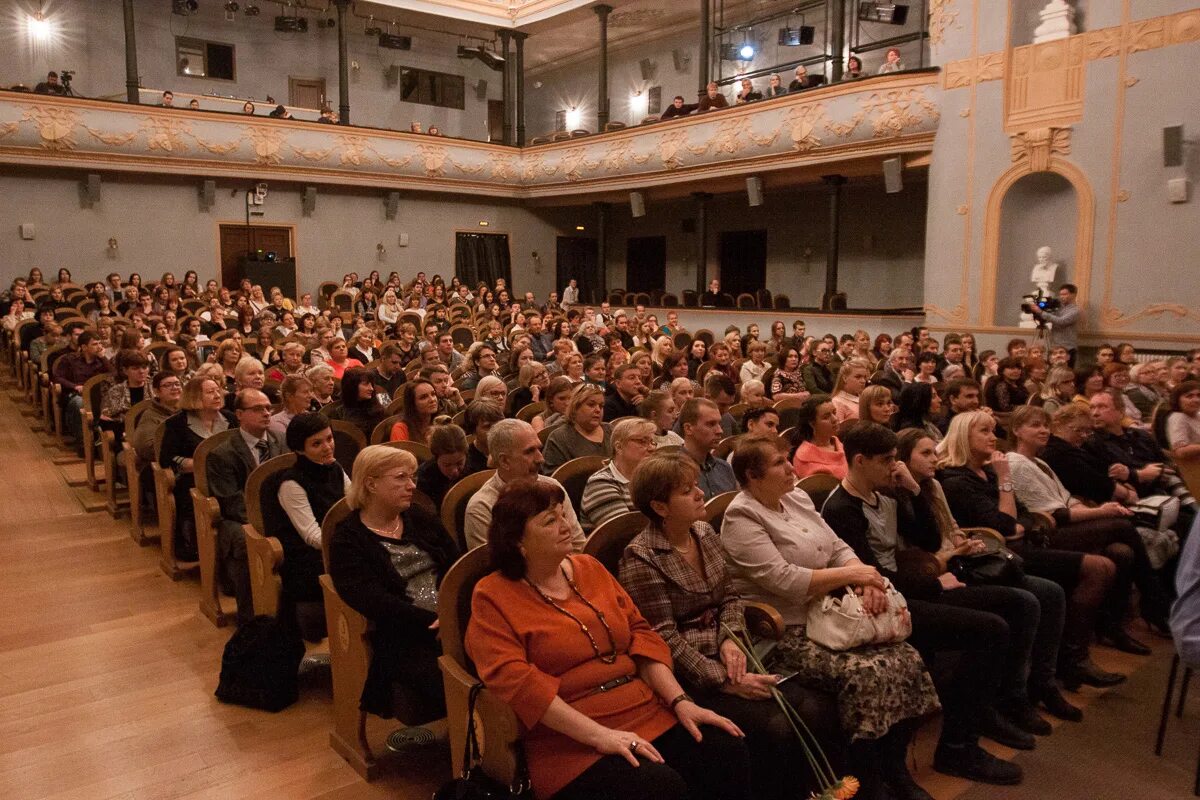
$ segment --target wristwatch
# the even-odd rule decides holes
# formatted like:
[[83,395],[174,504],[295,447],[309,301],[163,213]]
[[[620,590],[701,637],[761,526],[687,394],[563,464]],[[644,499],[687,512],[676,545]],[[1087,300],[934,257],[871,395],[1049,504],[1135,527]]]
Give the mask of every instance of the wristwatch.
[[1010,481],[1006,481],[999,484],[999,491],[1004,492],[1010,493],[1014,491],[1014,484]]

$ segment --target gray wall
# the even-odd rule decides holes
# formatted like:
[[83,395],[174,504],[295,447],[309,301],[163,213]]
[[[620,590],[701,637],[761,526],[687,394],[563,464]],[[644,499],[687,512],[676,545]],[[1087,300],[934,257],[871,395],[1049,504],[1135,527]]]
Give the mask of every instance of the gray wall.
[[[105,175],[101,202],[92,209],[80,209],[77,177],[0,174],[0,261],[4,282],[36,265],[49,274],[64,266],[72,270],[76,280],[100,279],[110,271],[140,271],[144,276],[195,269],[203,280],[219,275],[218,224],[243,222],[245,216],[244,193],[249,184],[218,182],[215,207],[208,214],[198,211],[197,183]],[[521,207],[488,201],[474,202],[439,196],[402,197],[397,220],[386,221],[381,193],[333,192],[320,187],[315,215],[307,218],[301,214],[301,188],[272,182],[265,207],[266,215],[253,221],[294,226],[299,286],[309,290],[352,269],[363,275],[374,269],[411,275],[420,270],[448,277],[454,273],[455,231],[466,230],[509,234],[515,286],[543,297],[554,287],[555,213],[536,214]],[[19,238],[18,224],[34,223],[37,239],[28,242]],[[120,255],[114,260],[106,255],[108,238],[118,238]],[[528,256],[534,249],[543,254],[543,266],[537,267]],[[377,259],[376,244],[385,244],[386,260]],[[408,247],[398,246],[401,232],[409,235]],[[490,223],[486,229],[477,225],[481,219]]]
[[[843,221],[840,256],[839,288],[846,292],[852,308],[892,308],[922,305],[926,186],[911,174],[901,194],[886,195],[881,184],[851,185],[843,189]],[[725,231],[764,229],[768,231],[766,288],[777,294],[787,294],[794,306],[819,306],[824,284],[828,226],[828,200],[822,186],[800,189],[767,191],[763,207],[751,208],[742,194],[714,198],[709,204],[708,278],[719,276],[719,235]],[[625,261],[629,237],[665,235],[667,239],[666,290],[676,293],[696,287],[696,235],[682,233],[683,220],[696,217],[694,201],[647,202],[646,216],[634,220],[624,205],[613,207],[608,269],[610,286],[625,287]]]
[[[257,100],[260,106],[268,94],[285,105],[288,100],[288,77],[324,78],[331,103],[336,109],[338,94],[337,29],[318,29],[311,11],[309,33],[281,34],[272,29],[280,7],[273,2],[260,2],[261,16],[249,18],[239,11],[233,23],[225,20],[222,1],[205,0],[196,14],[186,17],[170,14],[170,0],[135,0],[138,65],[143,87],[199,94],[215,93]],[[443,134],[480,140],[487,139],[487,101],[476,99],[475,82],[486,80],[488,98],[501,98],[501,76],[478,61],[456,58],[457,38],[424,31],[398,28],[396,32],[413,37],[412,51],[380,49],[374,40],[363,35],[364,22],[353,18],[347,26],[350,59],[360,65],[350,76],[352,120],[360,125],[407,130],[412,120],[439,126]],[[50,7],[63,32],[50,48],[30,48],[22,37],[14,37],[15,47],[0,48],[0,85],[23,82],[32,87],[49,70],[73,69],[79,71],[73,86],[80,95],[125,99],[125,77],[122,5],[121,0],[59,0]],[[400,102],[400,87],[387,88],[383,73],[392,64],[430,69],[465,76],[465,109],[459,110]],[[175,39],[179,35],[235,45],[237,82],[177,76],[175,60]]]

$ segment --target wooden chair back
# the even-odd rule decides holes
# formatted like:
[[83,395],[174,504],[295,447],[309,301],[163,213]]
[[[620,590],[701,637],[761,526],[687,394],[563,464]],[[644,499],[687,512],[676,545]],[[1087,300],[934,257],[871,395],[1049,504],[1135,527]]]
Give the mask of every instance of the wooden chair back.
[[1186,458],[1176,459],[1175,463],[1177,471],[1187,488],[1190,494],[1194,497],[1200,496],[1200,458],[1196,457]]
[[360,429],[352,423],[342,420],[330,420],[330,426],[333,432],[334,438],[335,457],[347,475],[352,477],[352,470],[354,461],[360,451],[367,445],[366,438]]
[[193,455],[193,465],[196,489],[205,497],[210,496],[208,485],[207,458],[213,450],[224,442],[239,434],[238,429],[231,428],[214,434],[203,441],[196,448]]
[[464,524],[466,507],[470,498],[494,475],[495,470],[488,469],[463,477],[448,490],[441,505],[440,516],[444,528],[457,542],[460,549],[466,550]]
[[629,511],[611,518],[595,529],[589,537],[585,545],[584,553],[598,559],[615,577],[624,550],[628,543],[649,524],[648,518],[639,511]]
[[175,535],[176,509],[173,491],[176,477],[172,470],[160,466],[159,462],[166,426],[161,424],[156,430],[154,440],[154,461],[152,465],[159,522],[160,538],[160,567],[165,574],[173,580],[179,580],[185,568],[175,558]]
[[707,329],[700,329],[695,332],[692,338],[704,341],[706,348],[710,348],[716,339],[713,332]]
[[827,498],[840,484],[839,478],[827,473],[816,473],[806,477],[798,482],[797,487],[804,491],[810,498],[819,512]]
[[517,411],[516,418],[526,422],[530,422],[539,414],[545,412],[546,406],[544,402],[531,402]]
[[[296,465],[295,453],[286,453],[264,462],[250,474],[245,489],[245,496],[248,524],[244,526],[251,590],[256,615],[276,616],[279,610],[282,582],[279,571],[284,556],[282,545],[278,539],[269,535],[268,520],[276,513],[284,513],[278,502],[278,489],[285,471]],[[271,503],[275,508],[265,508]]]
[[[329,574],[329,545],[338,525],[350,516],[353,512],[346,499],[342,498],[330,508],[321,524],[322,538],[322,555],[325,574]],[[337,629],[330,627],[331,631]]]
[[392,428],[396,423],[404,421],[404,417],[403,413],[394,413],[387,416],[376,425],[372,432],[370,444],[382,444],[388,442],[390,438]]
[[[429,446],[421,442],[407,441],[388,441],[382,443],[386,446],[400,450],[407,451],[416,457],[419,465],[424,463],[433,459],[433,455]],[[437,516],[438,510],[434,509],[430,512]]]
[[[438,659],[443,675],[447,707],[452,763],[461,763],[466,737],[467,704],[471,689],[479,681],[475,669],[466,652],[463,642],[470,618],[472,597],[476,584],[490,572],[490,554],[488,548],[480,547],[466,553],[448,571],[440,588],[438,616],[443,655]],[[478,695],[476,706],[477,733],[482,749],[481,759],[484,773],[505,785],[510,785],[516,773],[518,749],[521,745],[522,728],[510,706],[498,699],[485,687]]]
[[716,531],[720,531],[726,509],[730,503],[737,495],[738,491],[730,491],[716,495],[705,503],[705,508],[706,520]]
[[583,492],[589,477],[604,466],[609,460],[602,456],[586,456],[572,459],[562,464],[552,473],[551,477],[562,485],[577,515],[582,517],[581,501]]
[[[86,480],[89,488],[94,492],[100,490],[100,483],[96,468],[97,456],[95,443],[101,414],[104,395],[112,382],[112,374],[103,373],[88,379],[81,388],[81,395],[84,401],[84,406],[81,413]],[[111,482],[112,477],[111,473],[105,473],[105,482]]]
[[[147,464],[144,468],[138,461],[137,455],[131,443],[138,424],[144,414],[153,404],[153,399],[146,399],[133,406],[126,415],[124,420],[125,432],[123,450],[120,455],[125,471],[125,480],[129,495],[130,529],[131,538],[140,545],[147,540],[143,518],[143,479],[150,476],[153,485],[152,474]],[[110,512],[115,506],[116,498],[115,481],[106,485],[106,491],[110,504]]]
[[735,436],[726,437],[719,442],[713,451],[714,457],[718,459],[726,459],[736,446],[742,437],[742,435],[733,435]]
[[230,622],[230,615],[224,612],[221,605],[220,584],[220,559],[217,541],[221,518],[219,502],[210,495],[207,459],[213,451],[241,434],[237,429],[229,429],[210,436],[198,445],[193,455],[195,487],[191,490],[201,577],[200,611],[218,627],[222,627]]

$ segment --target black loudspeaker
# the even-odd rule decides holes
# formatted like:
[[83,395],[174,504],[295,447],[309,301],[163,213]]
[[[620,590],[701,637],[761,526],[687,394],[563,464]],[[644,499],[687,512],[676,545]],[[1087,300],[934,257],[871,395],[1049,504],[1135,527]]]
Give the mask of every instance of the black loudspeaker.
[[694,234],[696,231],[696,220],[693,218],[684,218],[681,223],[681,233]]
[[317,200],[317,188],[309,186],[305,188],[302,198],[302,212],[304,216],[312,216],[315,211]]
[[746,179],[746,186],[749,206],[754,207],[761,206],[763,202],[763,186],[761,177],[755,176],[751,176]]
[[204,180],[199,188],[199,206],[201,211],[208,211],[215,205],[215,180]]
[[1183,125],[1163,127],[1163,161],[1164,167],[1178,167],[1183,165]]
[[399,76],[400,70],[398,66],[393,64],[384,71],[385,85],[389,88],[395,88],[399,82]]
[[690,55],[687,53],[679,49],[673,49],[672,54],[674,68],[677,72],[681,72],[685,71],[690,60]]
[[810,45],[814,42],[815,34],[815,28],[812,26],[802,26],[795,28],[787,27],[779,29],[778,36],[778,42],[779,46],[791,46]]
[[477,81],[475,88],[477,100],[487,100],[488,84],[486,80],[481,79]]
[[90,173],[79,183],[80,199],[80,204],[82,208],[91,208],[100,202],[101,198],[101,178],[99,174]]
[[640,60],[639,64],[641,76],[643,80],[648,81],[652,79],[656,71],[656,64],[648,58]]
[[640,192],[634,191],[629,194],[631,213],[632,217],[637,218],[645,217],[645,204],[644,195]]
[[398,191],[387,192],[384,199],[385,215],[385,220],[393,220],[397,219],[400,194]]
[[902,163],[900,158],[895,157],[884,160],[882,164],[886,193],[893,194],[901,192],[903,188],[902,175]]

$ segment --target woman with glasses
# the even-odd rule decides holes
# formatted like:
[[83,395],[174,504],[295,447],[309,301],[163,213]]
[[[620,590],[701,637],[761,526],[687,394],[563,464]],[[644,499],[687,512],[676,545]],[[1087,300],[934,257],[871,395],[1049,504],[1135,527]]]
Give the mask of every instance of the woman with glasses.
[[604,467],[589,477],[584,489],[581,504],[582,515],[581,523],[586,531],[594,529],[615,516],[635,509],[631,499],[630,483],[639,464],[656,450],[656,424],[650,419],[624,419],[613,426],[612,433],[613,456]]

